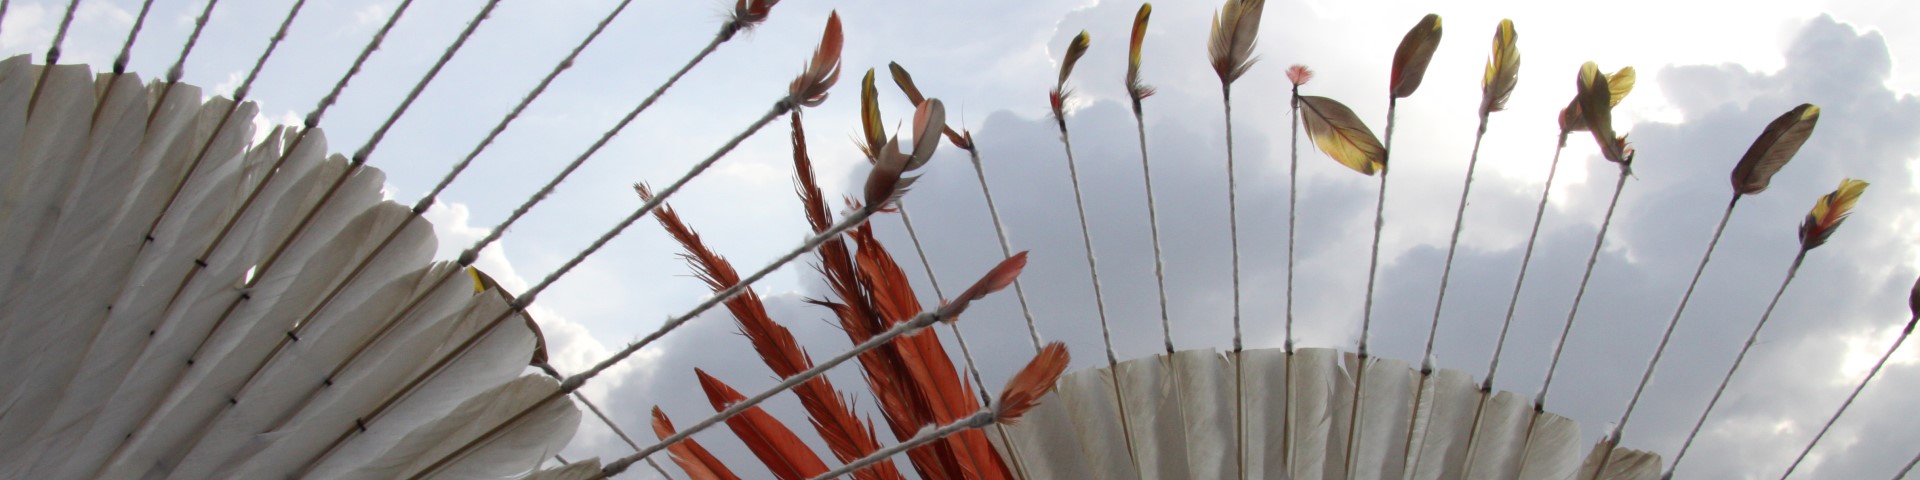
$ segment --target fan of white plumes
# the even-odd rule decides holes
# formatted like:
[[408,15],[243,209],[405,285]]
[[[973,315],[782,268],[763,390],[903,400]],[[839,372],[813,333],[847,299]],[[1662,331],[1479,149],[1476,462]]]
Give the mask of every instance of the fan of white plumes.
[[[1355,354],[1309,347],[1288,353],[1280,349],[1252,349],[1225,355],[1213,350],[1190,350],[1135,359],[1107,368],[1083,370],[1063,376],[1057,389],[1003,438],[990,436],[1035,478],[1242,478],[1438,480],[1463,478],[1651,480],[1660,476],[1658,455],[1618,447],[1603,476],[1592,475],[1605,440],[1583,460],[1577,423],[1565,417],[1535,410],[1526,397],[1505,391],[1483,393],[1465,372],[1436,368],[1418,396],[1420,371],[1402,361],[1374,358],[1362,362]],[[1359,368],[1367,368],[1365,397],[1356,402],[1354,381]],[[1358,408],[1359,422],[1350,421]]]
[[[253,145],[255,106],[217,98],[203,101],[200,87],[143,83],[134,75],[96,75],[83,65],[43,67],[22,56],[0,62],[0,289],[0,419],[0,478],[400,478],[424,473],[450,478],[509,478],[527,475],[570,439],[580,416],[570,402],[553,402],[512,423],[504,418],[559,390],[556,380],[524,373],[541,340],[507,295],[456,263],[430,261],[436,244],[431,227],[411,209],[381,198],[382,172],[327,153],[324,132],[277,128]],[[487,439],[456,455],[455,450],[484,435]]]

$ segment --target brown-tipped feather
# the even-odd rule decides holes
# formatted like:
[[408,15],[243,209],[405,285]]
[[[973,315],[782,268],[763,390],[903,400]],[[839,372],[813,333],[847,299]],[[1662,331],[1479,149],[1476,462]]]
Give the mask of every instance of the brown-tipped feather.
[[998,422],[1005,424],[1015,424],[1023,414],[1038,405],[1040,399],[1051,390],[1070,361],[1070,356],[1062,342],[1053,342],[1044,347],[1037,355],[1010,380],[1000,395],[996,407],[998,411]]
[[1209,38],[1208,51],[1211,65],[1224,84],[1231,84],[1247,71],[1257,60],[1253,52],[1264,7],[1264,0],[1227,0],[1219,11],[1214,16]]
[[[776,478],[783,480],[795,480],[808,479],[828,471],[824,463],[790,430],[761,408],[756,406],[726,420],[726,424],[735,434],[769,469]],[[724,410],[732,405],[745,400],[745,396],[700,369],[695,369],[696,375],[703,390],[716,411]]]
[[[738,476],[734,474],[722,463],[708,451],[692,438],[688,438],[667,447],[670,458],[677,465],[693,480],[739,480]],[[658,438],[664,439],[677,433],[670,420],[657,405],[652,411],[652,429]]]
[[971,301],[976,300],[1003,289],[1012,284],[1027,264],[1027,251],[1022,251],[1002,261],[957,297],[941,307],[939,314],[942,321],[953,322],[967,309]]
[[1437,49],[1442,36],[1442,22],[1437,14],[1428,14],[1406,33],[1394,54],[1390,72],[1390,95],[1394,98],[1404,98],[1414,93],[1420,85],[1433,55]]
[[1819,107],[1809,104],[1801,104],[1772,121],[1750,147],[1732,172],[1732,186],[1738,194],[1756,194],[1766,189],[1772,177],[1788,163],[1812,134],[1820,113]]
[[791,100],[801,106],[810,107],[818,106],[826,100],[830,88],[836,83],[840,73],[840,61],[844,38],[842,33],[840,20],[836,11],[829,16],[821,41],[811,61],[801,75],[791,82],[789,93]]
[[[819,376],[793,388],[815,428],[836,458],[844,462],[861,458],[879,449],[877,440],[826,376]],[[787,378],[812,368],[814,364],[789,330],[771,320],[758,294],[750,289],[724,302],[740,329],[769,368],[779,377]],[[686,225],[671,206],[662,204],[655,211],[656,220],[687,250],[682,256],[700,278],[716,293],[740,283],[739,274],[725,258],[710,250],[695,231]],[[893,464],[888,461],[856,473],[855,478],[879,480],[902,478]],[[643,199],[651,200],[651,192],[643,185],[635,185],[636,190]]]

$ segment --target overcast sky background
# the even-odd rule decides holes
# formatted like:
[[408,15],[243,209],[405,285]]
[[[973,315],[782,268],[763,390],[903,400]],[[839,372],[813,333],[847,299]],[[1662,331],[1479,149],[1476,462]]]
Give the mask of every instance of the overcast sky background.
[[[1920,266],[1920,190],[1912,163],[1920,154],[1920,31],[1920,3],[1851,1],[1683,2],[1632,0],[1583,9],[1540,2],[1273,2],[1266,8],[1257,64],[1235,87],[1244,307],[1248,348],[1279,347],[1283,339],[1288,137],[1285,66],[1302,62],[1319,72],[1304,92],[1341,99],[1378,131],[1384,123],[1388,61],[1404,30],[1429,11],[1445,17],[1446,36],[1420,91],[1400,102],[1372,345],[1381,356],[1418,360],[1472,140],[1487,42],[1499,18],[1515,19],[1524,60],[1510,111],[1494,114],[1482,153],[1436,351],[1440,366],[1483,376],[1553,149],[1554,116],[1570,97],[1580,62],[1637,67],[1640,84],[1615,115],[1640,152],[1548,405],[1579,422],[1590,439],[1618,417],[1730,193],[1726,175],[1767,121],[1803,101],[1823,107],[1818,132],[1766,192],[1742,201],[1624,442],[1671,457],[1778,283],[1796,248],[1794,228],[1816,198],[1849,176],[1873,182],[1852,220],[1809,260],[1680,473],[1688,478],[1768,477],[1779,473],[1896,334],[1908,315],[1904,298]],[[847,192],[866,174],[854,145],[859,74],[897,60],[975,136],[1016,249],[1033,250],[1026,282],[1044,338],[1067,340],[1079,369],[1104,363],[1063,157],[1043,100],[1066,39],[1086,28],[1095,45],[1071,80],[1078,97],[1070,119],[1119,357],[1155,354],[1161,342],[1136,138],[1122,83],[1127,30],[1138,3],[1106,0],[942,2],[788,0],[765,25],[724,45],[488,251],[480,265],[509,286],[524,289],[640,204],[627,186],[638,180],[664,185],[765,111],[807,59],[829,10],[840,10],[847,32],[846,71],[827,105],[806,112],[813,156],[829,195]],[[710,39],[729,5],[712,1],[635,3],[452,187],[431,214],[448,258],[481,236]],[[1218,83],[1204,56],[1211,1],[1156,4],[1142,75],[1161,91],[1145,104],[1178,347],[1223,349],[1231,339],[1222,132]],[[370,163],[387,171],[391,197],[411,204],[478,141],[616,2],[506,0],[379,146]],[[561,370],[576,371],[697,303],[708,293],[674,256],[678,248],[649,220],[635,226],[542,296],[536,309]],[[1296,332],[1302,346],[1352,349],[1359,333],[1375,183],[1301,146]],[[1497,387],[1529,394],[1537,390],[1616,174],[1583,134],[1573,136],[1563,159]],[[743,271],[762,266],[808,233],[793,194],[785,122],[774,123],[672,199],[685,218]],[[646,444],[646,410],[657,403],[684,424],[711,414],[690,370],[698,366],[751,393],[775,382],[723,313],[698,320],[612,371],[587,391]],[[346,0],[309,3],[253,89],[268,122],[297,123],[327,91],[399,2]],[[481,6],[479,1],[433,1],[414,4],[322,123],[337,152],[358,149]],[[1801,468],[1808,478],[1882,478],[1920,451],[1908,406],[1920,401],[1920,357],[1910,347]],[[945,147],[907,201],[943,286],[951,293],[993,264],[1000,254],[964,152]],[[292,1],[222,2],[185,67],[185,80],[228,95],[237,87]],[[796,262],[759,285],[771,311],[819,359],[849,346],[823,309],[799,302],[825,293],[810,266]],[[998,385],[1031,354],[1011,292],[987,300],[962,324],[988,383]],[[140,7],[137,1],[87,0],[80,7],[61,61],[109,65]],[[204,2],[156,1],[128,69],[147,78],[165,74]],[[0,52],[43,55],[66,2],[17,0],[0,25]],[[934,299],[897,218],[883,215],[875,223],[928,302]],[[590,420],[566,455],[613,457],[629,450]],[[748,475],[757,466],[728,432],[698,436]],[[781,396],[769,408],[818,446],[792,397]],[[882,86],[883,115],[905,120],[911,107],[890,86]],[[835,372],[840,387],[863,392],[857,372]]]

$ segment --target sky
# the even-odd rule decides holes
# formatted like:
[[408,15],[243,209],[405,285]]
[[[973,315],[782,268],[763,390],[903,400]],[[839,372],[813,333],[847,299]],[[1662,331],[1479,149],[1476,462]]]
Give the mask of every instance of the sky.
[[[1266,7],[1256,65],[1233,88],[1243,307],[1248,348],[1283,344],[1289,121],[1284,67],[1304,63],[1319,74],[1302,92],[1342,100],[1378,132],[1385,120],[1388,64],[1399,37],[1426,12],[1442,14],[1447,33],[1419,92],[1399,102],[1371,340],[1375,354],[1414,361],[1420,357],[1467,164],[1489,35],[1501,17],[1515,20],[1524,62],[1509,111],[1494,113],[1482,149],[1435,349],[1438,365],[1483,376],[1554,147],[1554,116],[1570,97],[1579,63],[1636,67],[1640,83],[1616,112],[1616,130],[1630,132],[1639,153],[1547,403],[1595,438],[1619,417],[1730,195],[1726,174],[1769,120],[1804,101],[1823,107],[1819,130],[1766,191],[1741,201],[1623,442],[1671,457],[1785,273],[1801,215],[1845,176],[1872,182],[1853,219],[1808,259],[1679,473],[1685,478],[1775,477],[1899,332],[1920,254],[1907,240],[1920,232],[1920,178],[1911,166],[1920,153],[1920,32],[1920,3],[1843,1],[1714,2],[1622,1],[1592,10],[1545,2],[1274,1]],[[1122,360],[1157,353],[1161,340],[1136,136],[1122,85],[1126,37],[1137,1],[908,2],[787,0],[767,23],[721,46],[484,254],[480,266],[516,291],[536,282],[639,205],[630,183],[668,183],[768,109],[805,62],[829,11],[840,11],[848,34],[843,77],[825,105],[806,111],[812,154],[828,195],[852,193],[867,172],[855,147],[858,75],[897,60],[974,135],[1015,248],[1033,251],[1026,283],[1042,337],[1067,341],[1080,370],[1105,359],[1060,144],[1043,100],[1067,40],[1084,28],[1094,45],[1075,73],[1069,118],[1116,350]],[[707,2],[636,2],[462,175],[430,213],[447,259],[457,255],[586,148],[713,36],[730,4]],[[1144,104],[1178,348],[1224,348],[1231,340],[1223,131],[1218,80],[1205,63],[1205,38],[1215,2],[1161,2],[1147,34],[1143,79],[1160,91]],[[382,140],[369,163],[388,172],[387,194],[403,204],[417,200],[618,3],[504,1]],[[534,308],[561,371],[578,371],[706,297],[658,226],[641,221],[542,294]],[[1295,331],[1300,346],[1352,349],[1359,336],[1376,183],[1301,145]],[[1496,387],[1536,393],[1618,171],[1576,134],[1562,159]],[[785,122],[775,122],[688,186],[670,203],[741,269],[757,268],[794,246],[808,233],[794,197]],[[645,438],[647,409],[658,404],[682,423],[711,414],[690,370],[698,366],[750,393],[775,383],[722,312],[701,317],[594,382],[586,390],[628,431]],[[312,110],[400,2],[348,0],[309,3],[251,89],[267,123],[295,123]],[[322,119],[335,152],[358,151],[479,9],[478,0],[416,3]],[[1805,478],[1884,478],[1920,451],[1920,433],[1898,420],[1920,395],[1920,352],[1907,348],[1800,469]],[[906,202],[942,287],[954,291],[998,260],[998,249],[965,152],[943,147]],[[224,95],[238,88],[292,1],[221,2],[183,69],[185,80]],[[825,294],[811,267],[797,261],[755,287],[817,359],[849,347],[823,310],[800,301]],[[1006,379],[1032,351],[1012,294],[984,300],[961,326],[990,385]],[[81,1],[61,61],[110,65],[141,6],[136,1]],[[168,71],[204,2],[158,1],[131,52],[130,71],[151,79]],[[16,0],[0,24],[0,53],[42,56],[66,2]],[[927,302],[933,299],[898,218],[883,215],[874,223]],[[620,456],[628,447],[590,420],[565,454],[570,458]],[[736,465],[756,464],[726,431],[697,436]],[[908,118],[906,100],[883,84],[881,110],[890,123]],[[768,409],[800,427],[798,402],[781,395]],[[836,371],[838,384],[859,389],[856,371]]]

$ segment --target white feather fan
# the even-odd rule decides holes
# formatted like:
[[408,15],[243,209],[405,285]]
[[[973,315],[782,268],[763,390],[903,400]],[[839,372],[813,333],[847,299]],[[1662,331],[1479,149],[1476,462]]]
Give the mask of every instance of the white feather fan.
[[[430,227],[407,208],[381,198],[382,172],[327,153],[323,132],[276,129],[252,146],[255,106],[216,98],[202,102],[198,86],[141,83],[135,75],[94,75],[84,66],[42,67],[21,56],[0,62],[0,341],[0,463],[0,478],[386,478],[415,473],[560,385],[544,376],[523,375],[540,340],[518,313],[490,332],[482,329],[510,309],[511,300],[457,264],[430,261],[436,242]],[[570,439],[580,415],[570,402],[551,403],[436,472],[447,478],[509,478],[526,475]],[[475,347],[423,381],[408,383],[471,337]]]
[[[1356,354],[1307,347],[1290,354],[1279,349],[1255,349],[1228,356],[1212,350],[1189,350],[1126,361],[1117,366],[1126,401],[1125,422],[1115,395],[1115,371],[1105,368],[1070,373],[1062,378],[1055,392],[1019,424],[1007,427],[1012,453],[1033,478],[1126,478],[1159,479],[1220,478],[1277,479],[1562,479],[1591,478],[1601,445],[1582,461],[1577,423],[1553,413],[1536,412],[1523,396],[1503,391],[1483,394],[1464,372],[1441,369],[1432,372],[1418,405],[1414,404],[1421,373],[1402,361],[1373,358],[1363,368]],[[1604,479],[1635,480],[1658,478],[1658,455],[1619,447]],[[1366,397],[1354,402],[1357,369],[1366,368]],[[1351,442],[1350,424],[1361,432],[1359,442]],[[1355,404],[1361,411],[1360,421],[1352,422]]]

